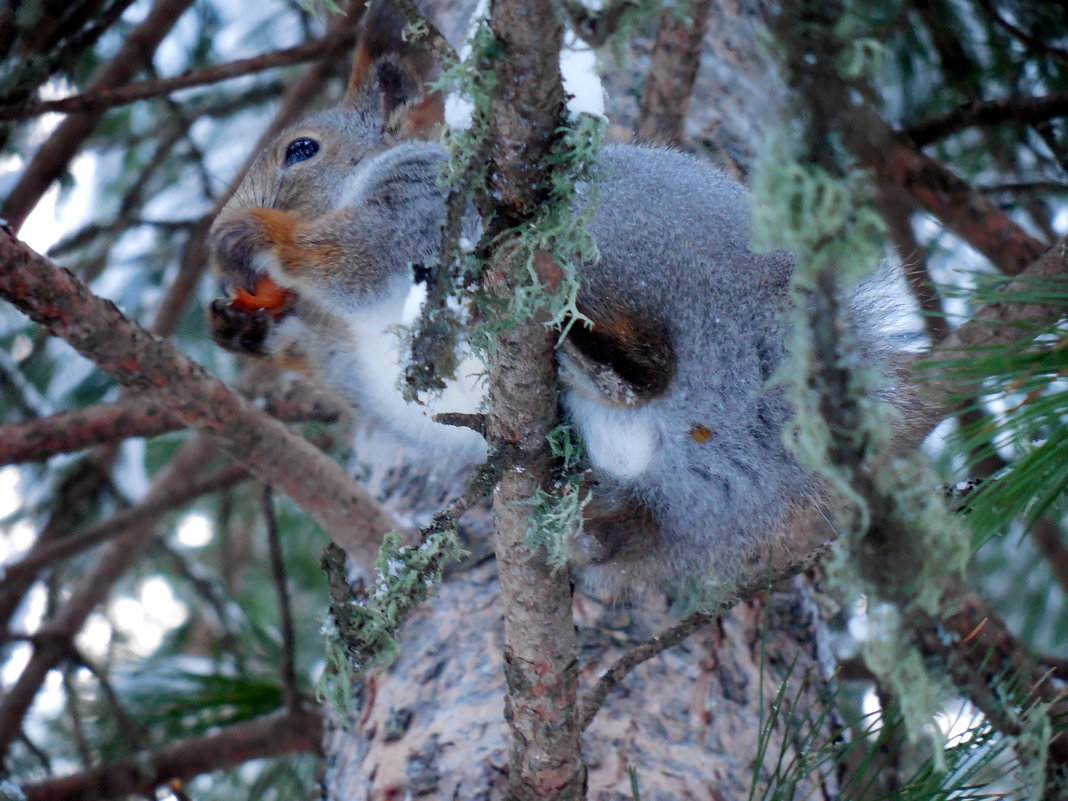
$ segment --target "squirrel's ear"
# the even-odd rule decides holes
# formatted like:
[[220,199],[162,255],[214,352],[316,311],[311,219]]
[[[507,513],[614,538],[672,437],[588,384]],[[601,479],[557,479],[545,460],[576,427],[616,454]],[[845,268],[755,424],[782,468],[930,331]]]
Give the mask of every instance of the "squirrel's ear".
[[434,55],[426,48],[413,41],[405,41],[403,34],[406,22],[387,0],[374,0],[365,17],[360,44],[357,49],[345,99],[346,104],[353,108],[366,111],[381,120],[382,131],[401,138],[434,138],[444,118],[444,104],[439,92],[427,89],[427,84],[437,77],[438,66]]

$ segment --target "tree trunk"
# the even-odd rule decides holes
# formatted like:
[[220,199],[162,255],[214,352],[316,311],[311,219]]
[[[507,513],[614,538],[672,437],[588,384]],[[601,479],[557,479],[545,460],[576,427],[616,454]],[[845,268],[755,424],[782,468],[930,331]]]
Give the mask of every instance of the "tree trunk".
[[[791,745],[812,732],[797,719],[813,720],[823,708],[822,691],[830,664],[826,633],[808,578],[798,577],[765,597],[740,606],[683,643],[638,666],[611,695],[585,734],[582,754],[588,768],[588,798],[603,801],[633,798],[628,767],[634,768],[642,799],[705,799],[746,801],[770,712],[784,681],[788,684],[770,732],[755,797],[760,797],[784,748],[787,763],[798,755]],[[503,630],[494,562],[490,558],[451,578],[405,627],[400,657],[391,668],[358,682],[355,718],[343,727],[336,720],[325,738],[327,799],[352,801],[418,797],[429,799],[494,799],[502,797],[506,781],[508,732],[504,719]],[[580,683],[585,691],[632,643],[646,639],[672,622],[660,599],[648,599],[638,607],[607,606],[579,589],[574,598],[580,657]],[[798,798],[835,798],[835,777],[813,773],[796,790]],[[826,721],[820,743],[833,736]]]

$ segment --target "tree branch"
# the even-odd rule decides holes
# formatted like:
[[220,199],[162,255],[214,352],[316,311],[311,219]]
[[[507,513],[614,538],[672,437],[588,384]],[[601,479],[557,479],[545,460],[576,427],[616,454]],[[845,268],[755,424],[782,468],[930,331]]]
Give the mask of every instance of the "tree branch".
[[279,629],[282,648],[281,671],[281,681],[285,708],[295,712],[300,707],[300,698],[295,669],[295,639],[293,619],[283,554],[273,502],[273,496],[271,488],[265,485],[262,489],[261,507],[266,530],[272,578],[278,599],[279,609]]
[[247,466],[254,475],[289,495],[364,565],[372,565],[381,535],[393,525],[375,501],[332,460],[235,393],[169,344],[126,318],[111,303],[93,295],[86,286],[6,233],[0,233],[0,294],[41,325],[67,340],[73,347],[123,384],[137,390],[158,389],[172,412],[189,425],[207,433],[225,454]]
[[[700,62],[703,38],[707,25],[711,0],[692,0],[682,6],[666,6],[662,10],[650,64],[642,94],[635,137],[640,141],[679,147],[685,139],[685,123]],[[684,17],[679,16],[683,8],[689,13]]]
[[[40,148],[4,201],[0,214],[15,230],[19,229],[40,198],[56,179],[65,171],[72,158],[92,131],[103,112],[98,110],[72,115],[62,122]],[[156,0],[146,18],[125,39],[123,44],[114,57],[95,72],[89,83],[89,91],[104,91],[123,84],[133,75],[151,61],[155,49],[181,16],[192,4],[193,0]]]
[[269,69],[311,61],[352,46],[356,38],[355,29],[340,27],[329,32],[321,39],[252,57],[190,70],[175,76],[126,85],[114,88],[100,88],[61,99],[0,107],[0,120],[20,120],[52,112],[67,113],[96,112],[198,86],[211,84]]
[[164,514],[180,507],[198,497],[220,491],[232,486],[248,477],[247,469],[240,465],[230,465],[207,475],[194,474],[173,482],[164,496],[149,498],[81,531],[62,538],[37,542],[23,559],[5,567],[3,573],[4,581],[18,583],[33,578],[40,570],[104,542],[123,535],[132,528],[155,522]]
[[[1045,246],[1016,223],[1004,212],[950,170],[919,151],[904,135],[894,131],[869,104],[860,99],[862,88],[846,84],[832,65],[822,58],[813,64],[803,60],[823,44],[805,40],[795,52],[791,51],[787,71],[792,87],[807,99],[813,121],[826,134],[833,128],[841,132],[843,142],[864,167],[872,170],[878,178],[900,186],[947,227],[979,251],[1003,272],[1015,276],[1045,252]],[[771,24],[783,29],[782,37],[789,36],[781,14]],[[815,27],[809,26],[805,32],[793,35],[816,39]],[[822,148],[827,149],[830,138],[824,135]]]
[[1019,28],[1003,18],[989,0],[977,0],[981,6],[997,25],[1034,51],[1068,62],[1068,50],[1054,47],[1041,39]]
[[[581,757],[575,705],[577,690],[577,650],[567,569],[550,569],[543,548],[532,552],[527,542],[531,498],[549,487],[553,466],[547,438],[557,419],[556,375],[553,346],[557,335],[545,325],[545,314],[506,326],[496,339],[489,379],[489,407],[485,428],[492,453],[518,453],[517,465],[503,474],[493,494],[494,538],[504,620],[505,715],[511,734],[507,799],[517,801],[547,798],[572,801],[584,798],[585,770]],[[549,197],[551,155],[563,124],[564,94],[558,64],[564,29],[552,0],[492,0],[489,26],[506,57],[493,61],[497,80],[490,99],[487,135],[489,142],[488,184],[476,200],[484,219],[489,221],[485,241],[494,242],[484,288],[505,309],[526,266],[515,248],[516,231],[531,225],[538,208]]]
[[324,719],[316,709],[284,710],[252,721],[231,725],[214,734],[179,741],[153,752],[145,752],[129,759],[108,764],[66,777],[23,786],[27,801],[83,801],[88,798],[112,798],[150,792],[172,779],[186,779],[203,773],[231,768],[251,760],[293,753],[316,752],[324,729]]
[[[106,596],[113,585],[139,558],[155,531],[154,520],[132,528],[113,541],[84,573],[63,604],[62,608],[46,621],[33,637],[33,651],[29,660],[12,687],[0,700],[0,762],[4,759],[11,742],[21,728],[22,721],[50,670],[73,653],[73,638],[93,610]],[[170,485],[177,477],[194,471],[211,452],[205,437],[195,437],[183,445],[175,456],[156,475],[145,498],[146,502],[164,497],[169,493]]]
[[[98,444],[134,437],[151,437],[186,428],[186,422],[170,409],[160,393],[150,391],[77,410],[65,411],[46,417],[0,428],[0,465],[23,462],[42,461],[58,454],[76,451]],[[320,421],[333,423],[342,412],[332,399],[304,385],[307,394],[299,396],[264,396],[264,408],[274,417],[284,422]]]
[[1068,91],[1035,97],[1015,97],[972,103],[966,103],[947,113],[905,126],[901,132],[915,147],[922,147],[952,135],[972,126],[987,126],[1003,124],[1036,124],[1068,114]]
[[911,220],[912,204],[901,187],[884,185],[879,186],[876,195],[876,204],[886,224],[888,233],[902,266],[909,290],[919,307],[927,335],[932,343],[940,342],[948,336],[950,327],[945,315],[941,297],[930,276],[926,251],[916,239]]

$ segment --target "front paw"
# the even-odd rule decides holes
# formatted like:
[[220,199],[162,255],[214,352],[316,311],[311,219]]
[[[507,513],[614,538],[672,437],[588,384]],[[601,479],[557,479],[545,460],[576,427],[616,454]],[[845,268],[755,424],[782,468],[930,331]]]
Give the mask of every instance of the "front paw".
[[248,356],[263,357],[267,355],[266,340],[271,330],[272,322],[271,316],[264,310],[249,311],[232,306],[226,299],[216,299],[209,306],[209,322],[211,326],[213,340],[220,346],[232,352]]
[[275,248],[270,229],[263,226],[260,215],[253,212],[266,210],[256,209],[244,209],[238,212],[224,212],[215,222],[210,233],[210,246],[220,273],[221,282],[228,294],[233,289],[242,288],[251,293],[266,272],[267,262]]

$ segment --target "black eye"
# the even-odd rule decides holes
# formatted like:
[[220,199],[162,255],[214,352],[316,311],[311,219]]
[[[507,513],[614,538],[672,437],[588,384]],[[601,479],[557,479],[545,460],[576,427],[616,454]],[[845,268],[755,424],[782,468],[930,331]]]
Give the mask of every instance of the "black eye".
[[317,141],[307,138],[300,138],[291,142],[287,149],[284,161],[284,166],[289,166],[298,162],[304,161],[315,155],[320,150],[320,145]]

